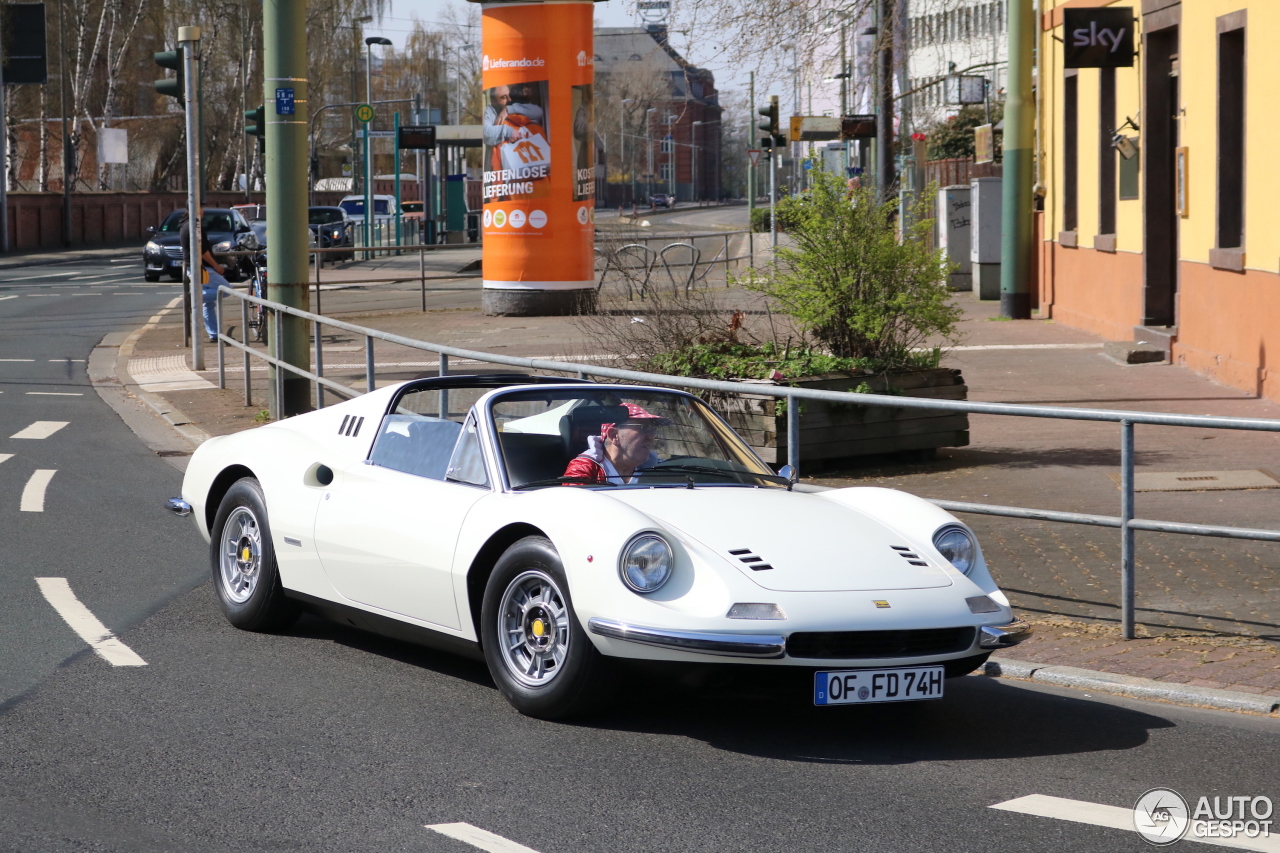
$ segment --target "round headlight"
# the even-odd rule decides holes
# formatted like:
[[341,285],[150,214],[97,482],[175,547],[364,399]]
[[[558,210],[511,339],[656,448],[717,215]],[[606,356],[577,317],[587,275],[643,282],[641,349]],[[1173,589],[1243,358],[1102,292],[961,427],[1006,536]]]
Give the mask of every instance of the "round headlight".
[[213,252],[218,253],[223,253],[232,251],[232,246],[230,241],[222,241],[213,246]]
[[620,561],[620,574],[625,584],[634,591],[642,594],[654,592],[663,586],[670,577],[674,560],[671,547],[663,538],[655,534],[643,534],[633,539],[623,550]]
[[934,534],[933,543],[940,554],[962,573],[967,574],[976,562],[977,547],[972,535],[963,527],[951,525],[942,527]]

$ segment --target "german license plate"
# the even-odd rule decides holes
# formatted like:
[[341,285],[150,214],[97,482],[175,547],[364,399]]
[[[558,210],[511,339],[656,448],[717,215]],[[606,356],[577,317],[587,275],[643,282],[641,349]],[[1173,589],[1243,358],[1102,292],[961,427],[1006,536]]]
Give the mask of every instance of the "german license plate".
[[905,668],[819,672],[815,673],[814,705],[854,704],[938,699],[943,697],[944,666],[926,666]]

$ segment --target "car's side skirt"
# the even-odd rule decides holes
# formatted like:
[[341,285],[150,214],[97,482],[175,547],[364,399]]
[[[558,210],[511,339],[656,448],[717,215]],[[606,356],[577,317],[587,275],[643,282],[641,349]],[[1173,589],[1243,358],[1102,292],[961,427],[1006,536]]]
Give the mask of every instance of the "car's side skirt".
[[391,638],[455,654],[482,662],[484,658],[479,643],[447,634],[347,605],[304,593],[286,589],[286,597],[299,601],[307,611],[332,621]]

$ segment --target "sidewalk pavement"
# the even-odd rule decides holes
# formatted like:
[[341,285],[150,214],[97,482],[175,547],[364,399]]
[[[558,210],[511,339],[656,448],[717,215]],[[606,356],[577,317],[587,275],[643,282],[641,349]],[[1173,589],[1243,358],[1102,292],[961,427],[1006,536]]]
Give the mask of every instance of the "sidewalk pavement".
[[[1153,679],[1159,684],[1222,689],[1280,699],[1280,549],[1275,544],[1138,532],[1137,537],[1138,640],[1119,638],[1119,532],[1113,529],[968,515],[993,572],[1021,615],[1036,625],[1035,637],[1003,655],[1005,672],[1015,675],[1045,665]],[[1280,418],[1280,405],[1229,389],[1169,364],[1123,365],[1103,354],[1102,339],[1046,320],[1000,321],[995,303],[979,303],[963,292],[962,340],[944,363],[962,369],[973,400],[1272,418]],[[907,463],[879,458],[805,478],[824,486],[888,486],[927,497],[1118,515],[1119,426],[1113,424],[973,415],[970,446],[942,450],[932,461]],[[484,317],[479,310],[479,283],[473,279],[433,284],[428,312],[420,311],[417,286],[391,286],[325,294],[325,314],[409,337],[489,352],[582,361],[601,357],[573,318]],[[215,369],[196,376],[186,370],[179,315],[170,312],[139,336],[116,371],[142,395],[149,395],[205,433],[216,435],[252,427],[266,397],[266,370],[251,369],[255,406],[244,407],[242,356],[228,348],[227,389],[219,391]],[[1280,437],[1270,433],[1145,426],[1137,429],[1137,473],[1262,469],[1280,473]],[[1143,492],[1137,495],[1137,516],[1143,518],[1274,528],[1280,490]],[[331,328],[324,336],[326,375],[362,389],[365,374],[362,340]],[[437,373],[433,354],[379,343],[375,349],[379,385]],[[166,363],[202,387],[143,382]],[[615,304],[622,319],[640,303]],[[453,372],[469,368],[454,359]]]

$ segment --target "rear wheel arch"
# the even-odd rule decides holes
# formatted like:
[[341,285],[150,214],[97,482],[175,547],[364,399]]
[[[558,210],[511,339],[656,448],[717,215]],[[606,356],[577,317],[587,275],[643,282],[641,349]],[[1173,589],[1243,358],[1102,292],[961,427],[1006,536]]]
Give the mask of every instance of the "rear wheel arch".
[[467,573],[467,601],[469,612],[478,642],[482,642],[481,635],[481,614],[484,595],[488,580],[495,566],[504,553],[516,542],[528,536],[541,536],[550,539],[545,532],[532,524],[524,523],[513,523],[494,532],[477,553]]
[[243,478],[249,477],[257,479],[256,474],[246,466],[240,465],[232,465],[221,471],[213,481],[206,499],[204,510],[206,530],[212,531],[217,512],[226,494],[235,483]]

